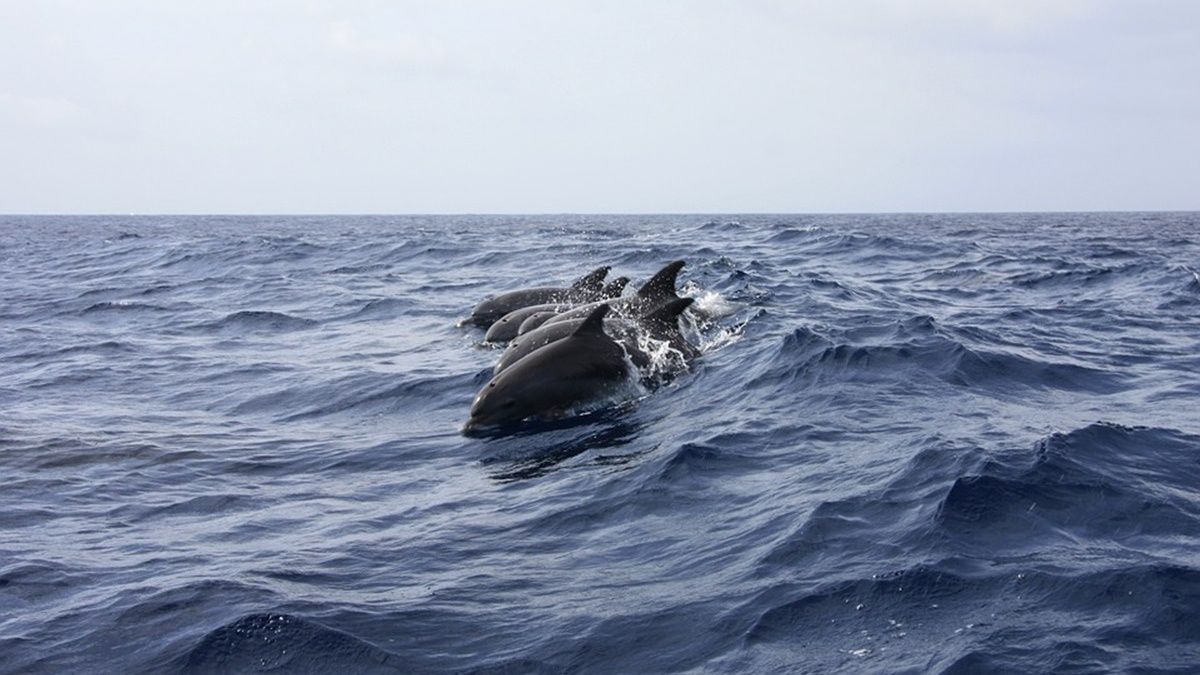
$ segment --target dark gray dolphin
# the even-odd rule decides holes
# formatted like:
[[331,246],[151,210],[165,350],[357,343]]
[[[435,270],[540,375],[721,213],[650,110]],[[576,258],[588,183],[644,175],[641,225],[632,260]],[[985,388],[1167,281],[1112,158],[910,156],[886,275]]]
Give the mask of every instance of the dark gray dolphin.
[[[508,342],[520,334],[520,328],[526,319],[541,312],[552,312],[552,316],[573,308],[572,304],[543,304],[526,307],[512,311],[506,314],[490,326],[485,337],[485,342]],[[602,288],[600,292],[600,298],[614,298],[620,296],[624,288],[629,281],[628,277],[618,277]]]
[[508,313],[493,323],[488,329],[484,339],[485,342],[507,342],[518,336],[520,327],[527,318],[538,313],[550,312],[552,316],[571,309],[574,305],[564,304],[542,304],[521,308]]
[[630,280],[628,277],[621,276],[614,279],[604,286],[601,294],[603,298],[612,299],[620,297]]
[[[694,298],[680,298],[653,309],[638,319],[637,323],[654,339],[667,341],[672,348],[680,352],[687,361],[698,355],[698,350],[685,339],[678,329],[678,316],[694,302]],[[572,319],[551,324],[547,323],[538,328],[518,337],[511,342],[494,369],[494,374],[499,374],[541,348],[573,334],[586,319]],[[615,340],[624,347],[636,366],[643,368],[649,364],[650,358],[639,347],[636,334],[632,326],[614,322],[610,329]]]
[[643,303],[658,303],[678,299],[676,289],[679,273],[686,264],[684,260],[677,260],[669,263],[659,270],[655,275],[639,288],[635,296]]
[[645,328],[652,338],[666,341],[670,347],[681,355],[685,362],[690,362],[700,355],[699,349],[686,339],[680,330],[679,318],[682,313],[695,302],[694,298],[686,297],[669,301],[646,313],[641,320],[641,325]]
[[474,309],[470,317],[463,322],[486,328],[509,312],[525,307],[542,304],[588,302],[600,299],[604,284],[604,279],[611,267],[604,266],[594,270],[576,281],[569,287],[543,287],[524,289],[507,292],[482,301]]
[[516,422],[529,418],[555,418],[575,406],[599,399],[616,391],[628,381],[630,373],[623,348],[604,332],[603,319],[610,309],[605,305],[600,305],[567,337],[545,346],[493,378],[477,393],[464,431]]
[[[639,288],[635,295],[617,299],[609,302],[614,312],[626,316],[631,315],[635,316],[662,304],[679,298],[676,289],[678,274],[685,265],[684,261],[678,260],[667,264],[649,280]],[[598,303],[594,302],[574,308],[546,321],[544,325],[585,317]]]
[[518,331],[518,336],[523,335],[539,327],[549,319],[557,315],[560,312],[554,312],[542,311],[534,314],[526,318],[522,323]]

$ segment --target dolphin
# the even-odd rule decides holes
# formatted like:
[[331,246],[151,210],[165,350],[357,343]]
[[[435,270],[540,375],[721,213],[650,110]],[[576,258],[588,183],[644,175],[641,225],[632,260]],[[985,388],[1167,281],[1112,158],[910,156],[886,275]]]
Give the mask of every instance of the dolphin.
[[557,315],[560,312],[546,311],[541,311],[530,316],[523,321],[518,331],[518,336],[523,335],[539,327],[549,319]]
[[680,354],[685,363],[693,360],[700,355],[700,350],[685,338],[680,329],[678,320],[682,313],[695,302],[695,298],[685,297],[669,301],[647,312],[640,319],[639,324],[653,339],[666,341],[669,347]]
[[492,324],[487,330],[484,340],[486,342],[508,342],[517,336],[520,327],[527,318],[536,314],[550,312],[552,316],[570,309],[575,305],[565,304],[539,304],[515,310],[506,314]]
[[599,299],[604,286],[604,279],[611,267],[602,266],[578,279],[569,287],[537,287],[506,292],[480,302],[464,322],[470,324],[486,328],[509,312],[525,307],[542,304],[591,302]]
[[[572,309],[575,305],[567,304],[540,304],[518,309],[506,314],[490,326],[484,339],[485,342],[507,342],[519,335],[519,331],[525,319],[541,312],[550,312],[554,315]],[[600,293],[601,298],[613,298],[619,296],[630,279],[623,277],[619,277],[603,287]]]
[[491,379],[480,391],[474,400],[464,432],[516,422],[529,418],[556,418],[577,405],[594,401],[618,390],[629,381],[630,373],[624,349],[605,333],[602,320],[609,311],[608,305],[600,305],[591,312],[569,336],[545,346]]
[[626,286],[630,281],[629,277],[620,276],[605,285],[601,293],[601,297],[610,299],[617,298],[621,296]]
[[[679,299],[676,289],[678,274],[685,265],[684,261],[679,260],[669,263],[657,272],[653,277],[640,287],[635,295],[618,299],[608,303],[616,313],[624,315],[636,315],[670,301]],[[585,317],[599,303],[593,302],[564,312],[546,321],[543,325],[551,324]]]
[[[686,360],[691,360],[700,352],[687,341],[679,331],[678,316],[694,302],[694,298],[679,298],[658,307],[644,314],[637,322],[654,339],[667,341],[672,348],[680,352]],[[517,338],[511,342],[494,369],[497,375],[545,346],[572,335],[586,319],[572,319],[551,324],[546,324]],[[639,348],[634,326],[614,324],[613,331],[616,335],[616,341],[623,346],[636,366],[642,368],[649,364],[651,358]]]

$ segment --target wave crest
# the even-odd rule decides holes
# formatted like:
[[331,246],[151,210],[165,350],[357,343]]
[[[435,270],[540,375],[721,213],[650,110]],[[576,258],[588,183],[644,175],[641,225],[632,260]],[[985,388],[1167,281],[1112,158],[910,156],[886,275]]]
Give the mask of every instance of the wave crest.
[[279,670],[297,673],[325,673],[334,671],[395,673],[407,671],[399,657],[347,633],[289,614],[262,613],[248,615],[208,633],[185,655],[180,664],[182,671],[189,673],[237,673]]

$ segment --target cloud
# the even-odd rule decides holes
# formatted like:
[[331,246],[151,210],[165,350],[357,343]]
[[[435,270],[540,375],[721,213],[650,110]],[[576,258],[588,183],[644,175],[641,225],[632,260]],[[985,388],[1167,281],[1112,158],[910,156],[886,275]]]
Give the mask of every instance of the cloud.
[[445,49],[439,41],[432,39],[400,34],[387,38],[367,37],[360,34],[352,22],[345,20],[329,22],[327,37],[329,46],[339,52],[381,65],[393,67],[424,67],[444,65],[447,61]]

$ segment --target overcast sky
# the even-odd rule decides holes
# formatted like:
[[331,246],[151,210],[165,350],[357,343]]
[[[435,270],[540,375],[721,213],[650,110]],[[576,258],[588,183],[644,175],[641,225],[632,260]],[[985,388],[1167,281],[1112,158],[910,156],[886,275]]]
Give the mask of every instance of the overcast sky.
[[0,213],[296,213],[810,212],[1200,209],[1200,3],[1189,0],[865,0],[813,1],[311,0],[0,0]]

